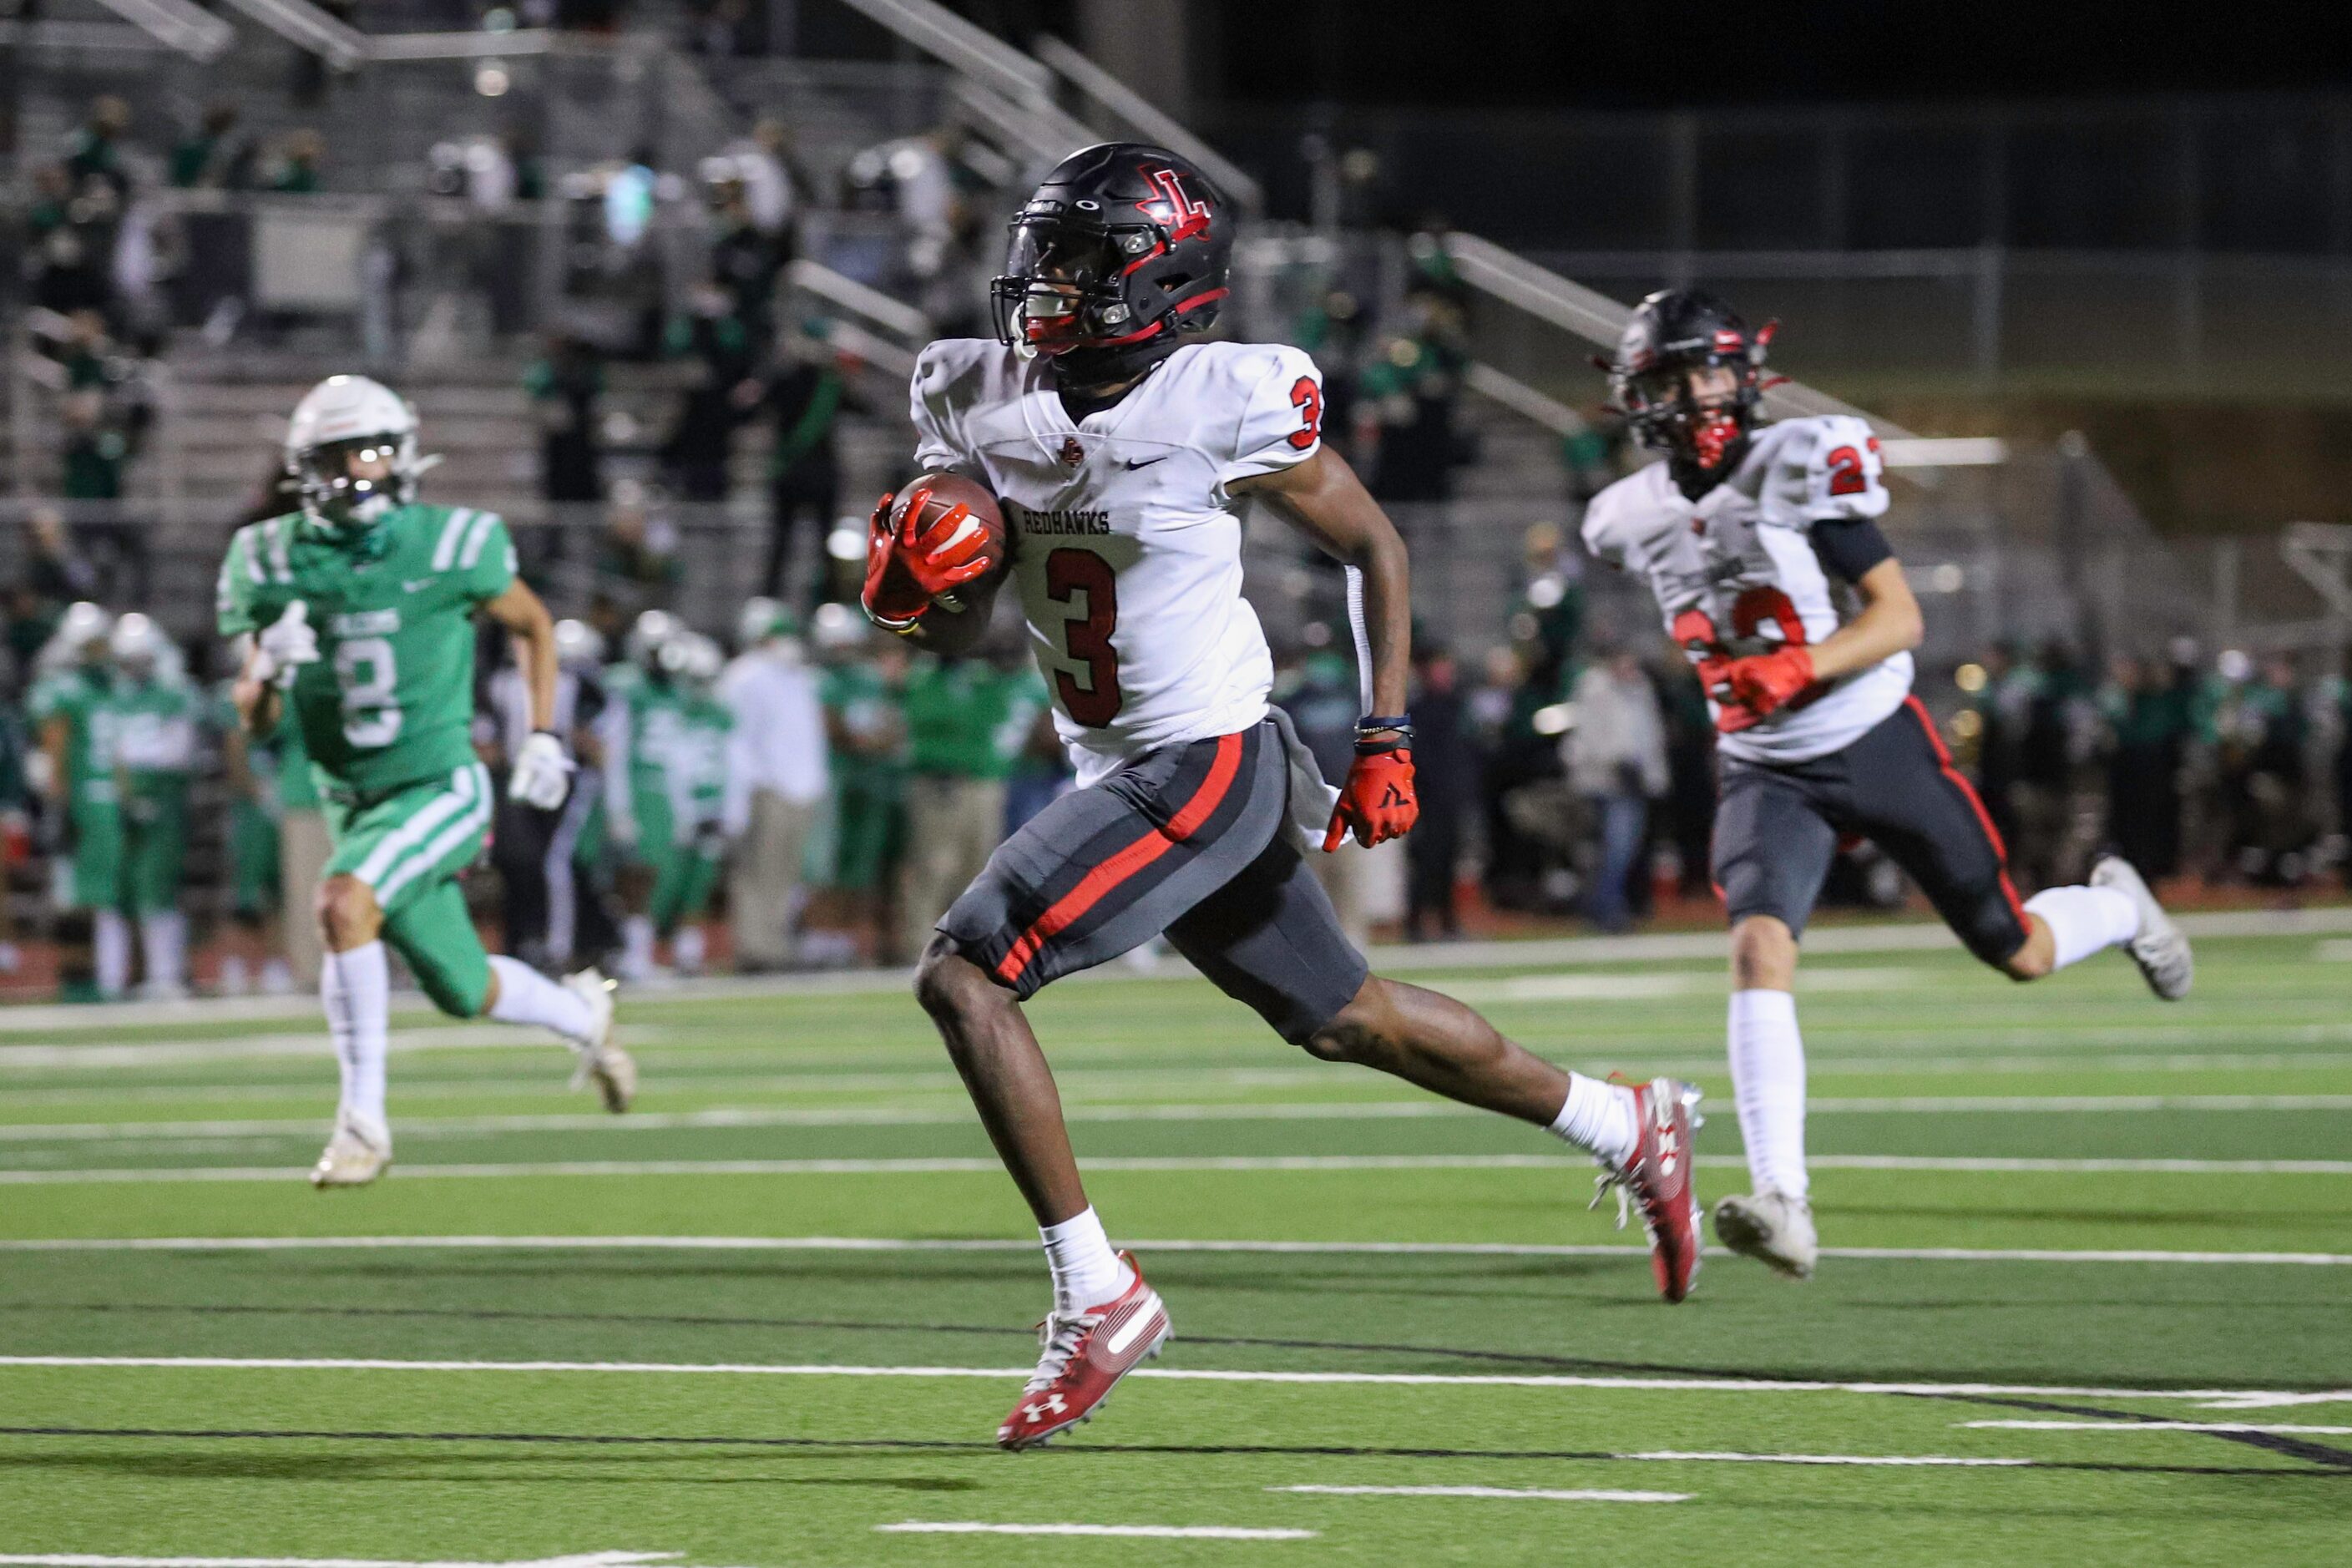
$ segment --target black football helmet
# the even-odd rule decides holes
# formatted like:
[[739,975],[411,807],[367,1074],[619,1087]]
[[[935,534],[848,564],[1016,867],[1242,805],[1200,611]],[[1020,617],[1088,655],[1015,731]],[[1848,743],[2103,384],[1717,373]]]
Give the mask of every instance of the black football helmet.
[[[1758,420],[1764,359],[1778,321],[1752,332],[1739,315],[1713,296],[1693,289],[1655,291],[1643,300],[1622,331],[1614,359],[1595,362],[1609,374],[1612,405],[1624,414],[1643,446],[1667,453],[1672,476],[1686,496],[1696,499],[1738,467]],[[1698,367],[1722,367],[1735,373],[1735,386],[1727,397],[1701,400],[1692,395],[1688,372]]]
[[997,338],[1050,356],[1076,381],[1116,381],[1171,353],[1181,333],[1202,331],[1213,322],[1226,294],[1235,214],[1223,195],[1188,159],[1161,148],[1138,142],[1106,142],[1075,153],[1051,171],[1012,222],[1007,271],[992,281],[992,297]]

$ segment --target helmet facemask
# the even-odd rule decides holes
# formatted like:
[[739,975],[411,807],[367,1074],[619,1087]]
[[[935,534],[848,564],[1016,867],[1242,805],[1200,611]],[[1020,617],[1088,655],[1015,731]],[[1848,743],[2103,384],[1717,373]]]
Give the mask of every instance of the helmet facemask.
[[[1681,361],[1624,378],[1620,388],[1620,404],[1643,446],[1666,451],[1680,468],[1713,482],[1737,465],[1754,424],[1759,394],[1759,374],[1743,357],[1731,363],[1712,356],[1701,361]],[[1693,385],[1700,371],[1717,368],[1728,376],[1728,384],[1701,392]]]
[[1126,298],[1123,271],[1129,257],[1150,254],[1154,244],[1153,226],[1140,224],[1111,228],[1096,213],[1036,211],[1034,205],[1013,221],[1006,273],[992,281],[992,300],[998,340],[1052,356],[1080,347],[1108,347],[1150,334],[1157,321],[1139,324]]
[[414,499],[415,474],[413,435],[379,434],[329,442],[303,450],[289,465],[308,515],[339,532],[365,530],[392,509]]

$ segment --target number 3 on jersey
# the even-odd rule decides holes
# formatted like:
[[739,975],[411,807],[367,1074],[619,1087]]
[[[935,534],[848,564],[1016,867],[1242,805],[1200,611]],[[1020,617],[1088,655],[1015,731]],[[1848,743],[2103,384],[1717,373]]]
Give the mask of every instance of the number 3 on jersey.
[[[1083,686],[1068,669],[1055,672],[1055,682],[1065,710],[1076,722],[1094,729],[1108,726],[1122,708],[1117,652],[1111,639],[1117,625],[1116,577],[1110,565],[1102,556],[1077,547],[1052,551],[1045,561],[1046,592],[1051,597],[1073,607],[1071,616],[1064,624],[1064,648],[1069,659],[1085,665],[1087,679]],[[1073,597],[1081,592],[1085,595],[1084,613],[1077,612]]]

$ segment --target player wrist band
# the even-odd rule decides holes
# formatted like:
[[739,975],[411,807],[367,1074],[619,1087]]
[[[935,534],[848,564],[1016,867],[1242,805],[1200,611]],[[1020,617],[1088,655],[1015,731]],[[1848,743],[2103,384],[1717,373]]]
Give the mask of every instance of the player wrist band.
[[1355,752],[1359,756],[1381,754],[1410,748],[1413,736],[1412,725],[1408,715],[1366,717],[1358,721],[1355,729]]

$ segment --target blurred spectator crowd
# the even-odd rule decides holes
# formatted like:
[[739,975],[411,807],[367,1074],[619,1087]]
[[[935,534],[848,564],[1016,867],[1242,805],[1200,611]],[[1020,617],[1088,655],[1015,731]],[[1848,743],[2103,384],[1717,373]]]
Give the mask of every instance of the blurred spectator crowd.
[[[510,948],[554,966],[604,957],[626,976],[905,962],[997,843],[1069,784],[1026,641],[1010,626],[977,658],[944,662],[871,634],[855,606],[865,497],[844,497],[844,432],[859,419],[896,426],[899,405],[866,369],[872,342],[790,284],[815,207],[882,220],[829,259],[951,334],[976,331],[997,236],[993,154],[950,127],[867,148],[827,192],[799,165],[783,123],[769,120],[681,176],[646,151],[551,180],[526,137],[461,139],[433,149],[425,191],[493,215],[549,197],[564,201],[564,313],[522,373],[548,527],[520,531],[528,571],[567,619],[562,712],[584,771],[576,799],[552,818],[508,808],[474,898]],[[227,714],[227,653],[152,597],[143,534],[107,511],[30,508],[6,592],[0,718],[0,973],[17,969],[40,934],[70,994],[292,986],[317,963],[307,902],[326,841],[306,763],[281,739],[247,743]],[[1402,846],[1313,858],[1352,932],[1437,941],[1519,917],[1579,918],[1611,932],[1666,912],[1709,919],[1714,731],[1687,662],[1644,621],[1621,628],[1593,616],[1570,519],[1634,457],[1602,425],[1562,439],[1558,521],[1528,530],[1514,612],[1499,646],[1456,647],[1443,625],[1420,628],[1412,699],[1423,819]],[[2178,645],[2089,664],[2068,647],[1995,647],[1921,684],[2010,846],[2021,889],[2074,881],[2110,843],[2157,878],[2290,890],[2350,873],[2352,689],[2290,660]],[[61,158],[36,168],[22,262],[36,380],[57,400],[60,502],[116,500],[154,419],[152,360],[177,327],[227,343],[257,332],[236,215],[142,204],[142,179],[192,191],[317,192],[327,151],[315,132],[247,136],[234,104],[214,105],[163,149],[132,155],[129,105],[99,99]],[[1431,214],[1405,241],[1402,288],[1379,310],[1325,278],[1289,315],[1326,373],[1326,436],[1399,512],[1454,499],[1479,450],[1463,410],[1469,300]],[[1359,698],[1344,626],[1315,609],[1279,625],[1276,696],[1334,780],[1346,771]],[[728,569],[730,618],[690,620],[681,516],[754,506],[765,538]],[[523,321],[530,251],[472,236],[455,255],[499,336]],[[501,639],[484,639],[478,745],[495,768],[528,729]],[[1900,875],[1865,846],[1839,858],[1828,900],[1885,908],[1906,897]],[[611,384],[621,365],[655,374],[667,398],[653,429],[621,429]],[[696,7],[698,47],[736,51],[767,8],[719,0]],[[647,237],[664,203],[698,215],[687,270]],[[383,304],[370,338],[383,347],[430,333]],[[618,7],[562,4],[550,19],[608,27]],[[93,844],[119,847],[104,879],[85,875]],[[247,517],[290,509],[274,479]],[[388,280],[414,263],[395,248],[371,265]]]

